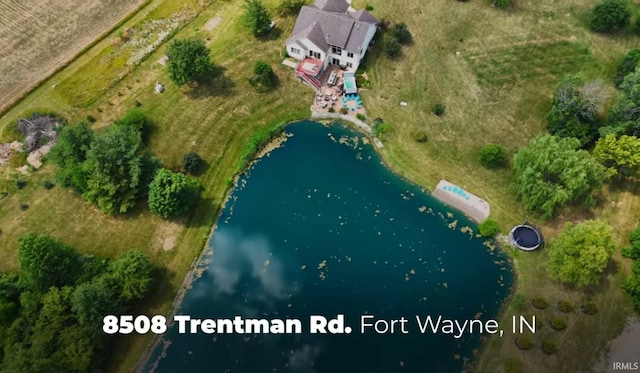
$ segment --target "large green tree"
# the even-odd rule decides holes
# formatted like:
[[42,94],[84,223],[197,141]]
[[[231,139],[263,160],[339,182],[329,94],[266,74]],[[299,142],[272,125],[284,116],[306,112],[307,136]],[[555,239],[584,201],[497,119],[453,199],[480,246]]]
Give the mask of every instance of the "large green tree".
[[611,109],[607,118],[607,126],[602,128],[600,132],[604,135],[611,133],[619,135],[625,134],[632,136],[640,137],[640,69],[637,69],[625,77],[623,82],[620,86],[622,93]]
[[201,187],[198,182],[194,179],[181,173],[175,173],[166,169],[159,170],[154,179],[149,186],[148,204],[151,212],[162,217],[167,218],[183,214],[195,203],[199,196]]
[[529,211],[540,214],[542,218],[550,218],[554,213],[556,209],[570,202],[578,201],[589,205],[593,201],[591,192],[601,187],[605,177],[604,167],[600,164],[587,152],[580,149],[580,141],[574,138],[559,138],[555,136],[545,135],[532,140],[529,145],[518,150],[514,157],[513,165],[516,179],[513,189]]
[[46,235],[38,235],[33,233],[19,238],[18,260],[20,265],[21,275],[21,280],[31,288],[45,293],[50,287],[55,286],[59,287],[73,284],[79,275],[78,270],[80,266],[79,256],[72,247],[68,246],[61,242]]
[[56,180],[62,185],[66,187],[73,186],[81,192],[86,191],[86,176],[82,168],[82,164],[86,159],[86,155],[94,138],[94,133],[87,123],[82,122],[76,125],[65,125],[59,132],[56,143],[53,147],[48,157],[57,166],[55,174]]
[[640,49],[631,49],[621,60],[618,65],[614,79],[614,82],[617,87],[620,87],[624,80],[626,76],[635,71],[638,66],[640,62]]
[[87,188],[83,195],[88,201],[97,205],[101,211],[111,214],[125,212],[134,205],[144,181],[144,168],[151,163],[147,154],[143,152],[143,145],[140,132],[133,127],[125,126],[110,126],[95,138],[87,154],[87,159],[82,166],[87,178]]
[[167,66],[170,79],[175,83],[180,86],[184,85],[193,81],[198,82],[204,81],[212,77],[215,70],[215,66],[210,57],[209,50],[205,45],[203,41],[198,39],[176,39],[168,46],[166,54],[168,58]]
[[609,177],[622,178],[636,176],[640,166],[640,139],[634,136],[628,136],[624,135],[618,138],[614,134],[610,134],[605,137],[600,139],[595,146],[593,153],[594,157],[607,168],[606,172]]
[[558,83],[555,90],[551,108],[547,116],[548,125],[548,129],[551,134],[562,137],[573,137],[578,139],[583,147],[593,141],[597,134],[598,115],[597,115],[600,103],[596,101],[594,96],[587,95],[584,90],[585,84],[581,77],[577,76],[567,76]]
[[566,223],[562,230],[549,244],[549,269],[551,276],[565,283],[578,287],[583,287],[598,284],[611,256],[615,249],[615,244],[612,227],[600,220],[589,220],[576,225],[572,223]]
[[109,268],[109,278],[116,284],[119,297],[124,301],[129,301],[142,298],[150,288],[153,278],[153,268],[148,257],[136,251],[127,251],[119,256],[116,260],[112,262]]
[[244,11],[242,18],[244,25],[250,29],[254,36],[260,36],[265,34],[269,31],[271,20],[269,14],[261,0],[245,0],[245,4],[243,5]]

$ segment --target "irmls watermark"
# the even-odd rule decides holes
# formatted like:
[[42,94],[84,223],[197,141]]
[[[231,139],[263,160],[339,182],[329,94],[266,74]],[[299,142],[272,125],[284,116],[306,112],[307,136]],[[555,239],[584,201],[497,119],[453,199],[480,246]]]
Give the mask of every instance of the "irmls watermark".
[[613,362],[612,365],[613,371],[640,371],[640,362]]

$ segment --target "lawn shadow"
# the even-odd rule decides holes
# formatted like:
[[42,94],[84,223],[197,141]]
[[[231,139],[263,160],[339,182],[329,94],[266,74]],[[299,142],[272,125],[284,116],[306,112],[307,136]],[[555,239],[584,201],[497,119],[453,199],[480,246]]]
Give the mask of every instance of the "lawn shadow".
[[188,220],[182,224],[187,228],[210,227],[216,219],[221,207],[217,205],[214,199],[206,197],[202,197],[195,203],[195,210]]
[[282,29],[276,26],[263,35],[257,36],[256,37],[257,40],[264,41],[270,41],[277,40],[281,37],[282,33]]
[[228,97],[234,94],[235,83],[224,74],[227,68],[221,67],[217,67],[211,78],[206,81],[195,83],[189,86],[186,91],[187,96],[192,99],[200,99],[209,97],[220,96]]

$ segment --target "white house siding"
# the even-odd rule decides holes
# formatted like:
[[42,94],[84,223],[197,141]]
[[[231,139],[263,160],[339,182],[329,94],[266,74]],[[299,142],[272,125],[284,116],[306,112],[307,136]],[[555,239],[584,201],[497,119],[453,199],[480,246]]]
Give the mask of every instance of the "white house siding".
[[360,60],[365,56],[368,47],[374,36],[376,32],[376,28],[375,26],[371,26],[368,31],[362,46],[362,50]]

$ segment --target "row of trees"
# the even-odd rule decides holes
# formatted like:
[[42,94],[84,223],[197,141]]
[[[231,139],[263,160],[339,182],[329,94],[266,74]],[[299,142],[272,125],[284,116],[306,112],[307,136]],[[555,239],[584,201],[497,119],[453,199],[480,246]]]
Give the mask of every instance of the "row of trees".
[[640,311],[640,225],[638,225],[635,230],[630,233],[629,240],[630,245],[624,248],[622,252],[623,256],[627,257],[633,260],[631,277],[629,277],[624,286],[625,291],[630,295],[633,304],[636,310]]
[[[52,149],[50,158],[56,166],[56,179],[62,186],[75,188],[89,202],[96,205],[101,211],[110,214],[126,213],[142,198],[147,197],[150,210],[154,214],[167,218],[185,213],[198,200],[201,189],[196,180],[185,175],[161,168],[161,161],[154,157],[146,144],[153,126],[143,113],[137,110],[131,110],[122,118],[102,130],[95,132],[85,123],[65,126],[60,131],[56,145]],[[186,163],[196,168],[200,161],[198,154],[185,157]]]
[[153,284],[153,268],[147,257],[135,251],[127,251],[114,260],[89,256],[81,256],[71,247],[46,235],[30,234],[19,239],[18,257],[20,265],[20,276],[5,274],[0,276],[0,370],[10,372],[86,372],[98,369],[105,360],[103,352],[108,341],[101,328],[103,315],[124,313],[133,301],[143,298]]

